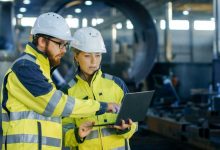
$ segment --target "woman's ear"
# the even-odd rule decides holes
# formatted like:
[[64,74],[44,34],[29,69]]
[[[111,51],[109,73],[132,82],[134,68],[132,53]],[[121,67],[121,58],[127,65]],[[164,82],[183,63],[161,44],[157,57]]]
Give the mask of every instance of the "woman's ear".
[[77,66],[79,66],[79,64],[77,54],[74,54],[74,61]]
[[79,53],[74,53],[74,58],[78,63],[79,59],[78,56],[79,58]]

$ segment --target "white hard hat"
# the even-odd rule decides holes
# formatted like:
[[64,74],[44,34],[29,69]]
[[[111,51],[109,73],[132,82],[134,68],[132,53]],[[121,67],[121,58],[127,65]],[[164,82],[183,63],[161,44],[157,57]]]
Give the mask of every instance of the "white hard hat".
[[76,31],[73,36],[73,40],[71,42],[70,46],[71,46],[79,50],[86,52],[95,52],[106,53],[106,50],[104,42],[100,32],[96,29],[91,27],[84,27],[86,28],[81,28]]
[[67,23],[63,17],[58,14],[52,12],[48,12],[48,13],[41,14],[36,20],[34,25],[31,31],[32,36],[33,35],[38,34],[43,34],[51,36],[62,40],[70,41],[74,38],[72,38],[70,29]]

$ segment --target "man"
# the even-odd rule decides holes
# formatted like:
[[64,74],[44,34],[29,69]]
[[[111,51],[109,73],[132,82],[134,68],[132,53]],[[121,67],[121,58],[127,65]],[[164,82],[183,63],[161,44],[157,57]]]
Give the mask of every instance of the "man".
[[45,13],[38,17],[32,29],[31,34],[33,35],[33,39],[32,43],[28,43],[22,56],[18,58],[7,72],[4,79],[2,87],[2,96],[1,100],[2,112],[3,141],[2,148],[9,150],[48,150],[46,149],[60,150],[62,145],[62,134],[61,117],[69,116],[72,117],[84,117],[96,114],[102,114],[108,111],[115,111],[118,106],[113,103],[98,103],[97,101],[91,100],[84,101],[72,98],[65,95],[60,91],[56,89],[51,78],[51,69],[60,64],[60,60],[66,52],[66,48],[68,45],[68,41],[72,40],[71,33],[69,28],[63,17],[55,13]]

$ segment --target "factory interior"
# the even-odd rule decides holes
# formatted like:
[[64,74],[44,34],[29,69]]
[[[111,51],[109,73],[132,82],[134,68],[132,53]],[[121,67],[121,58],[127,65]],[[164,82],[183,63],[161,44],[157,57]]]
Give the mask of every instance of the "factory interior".
[[[48,12],[56,12],[65,18],[73,34],[78,28],[91,26],[99,30],[103,37],[107,51],[103,56],[101,67],[102,71],[119,77],[124,80],[130,92],[138,92],[142,91],[155,90],[149,109],[147,110],[145,119],[139,122],[138,131],[134,134],[130,140],[131,150],[220,150],[220,29],[220,0],[0,0],[0,82],[2,86],[4,75],[13,62],[24,51],[26,43],[31,40],[30,32],[35,20],[40,14]],[[73,62],[73,55],[71,50],[68,50],[62,60],[61,64],[52,75],[55,83],[58,88],[62,85],[70,81],[75,69]]]

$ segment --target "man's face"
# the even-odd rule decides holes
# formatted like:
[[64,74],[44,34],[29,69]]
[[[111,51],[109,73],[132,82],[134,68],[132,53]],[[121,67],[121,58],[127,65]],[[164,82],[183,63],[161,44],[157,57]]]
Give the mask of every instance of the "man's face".
[[66,47],[68,44],[67,42],[56,38],[51,38],[46,40],[48,40],[48,47],[47,45],[46,53],[50,62],[50,65],[53,67],[58,66],[60,63],[61,59],[64,55],[66,52]]

